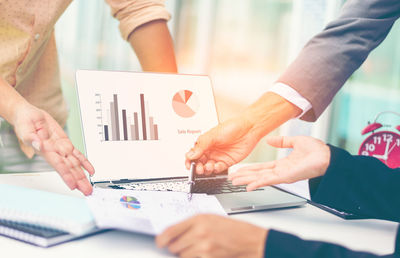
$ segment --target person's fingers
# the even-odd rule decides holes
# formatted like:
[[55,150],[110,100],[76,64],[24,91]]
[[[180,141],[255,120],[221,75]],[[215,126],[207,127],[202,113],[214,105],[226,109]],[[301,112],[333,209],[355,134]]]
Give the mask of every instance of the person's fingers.
[[[197,144],[197,142],[195,142],[194,146],[185,154],[185,158],[190,161],[196,160],[195,159],[194,157],[193,159],[193,156],[196,151],[195,147]],[[195,158],[198,159],[198,158],[199,157]],[[200,154],[199,156],[201,156]]]
[[232,180],[232,185],[246,185],[253,182],[258,180],[261,176],[257,173],[253,173],[246,176],[239,177]]
[[77,183],[75,178],[71,172],[69,171],[71,170],[64,165],[60,164],[55,168],[57,172],[70,189],[73,190],[77,188]]
[[92,186],[88,180],[81,166],[81,164],[78,159],[71,155],[70,155],[64,160],[68,160],[71,165],[72,163],[72,167],[70,168],[70,172],[73,176],[77,186],[76,188],[80,191],[85,195],[89,195],[92,191]]
[[261,170],[253,171],[249,170],[251,171],[238,171],[234,173],[229,174],[228,179],[228,180],[232,181],[236,180],[240,178],[252,176],[258,176],[258,175]]
[[230,175],[230,179],[233,185],[248,185],[246,190],[250,191],[254,190],[260,187],[263,187],[281,183],[285,183],[286,179],[285,177],[278,174],[275,167],[271,168],[268,168],[256,171],[246,171],[236,172]]
[[196,162],[196,173],[200,175],[203,175],[204,173],[204,167],[202,163],[198,162],[197,164]]
[[237,171],[229,174],[228,176],[228,180],[232,180],[230,181],[237,179],[241,177],[244,177],[257,174],[260,170],[252,171],[254,170],[240,170],[242,171]]
[[57,140],[54,144],[53,141],[49,141],[44,149],[44,151],[48,151],[49,152],[54,151],[61,156],[65,158],[66,158],[66,163],[70,168],[74,167],[81,166],[86,169],[89,173],[91,175],[93,175],[95,171],[93,167],[90,162],[86,159],[86,157],[75,148],[74,147],[68,138]]
[[192,161],[186,158],[185,163],[186,169],[188,169],[189,171],[190,167]]
[[197,249],[196,245],[194,245],[182,251],[179,255],[180,258],[191,258],[202,257],[204,256],[200,256],[198,248]]
[[200,175],[204,174],[205,172],[204,164],[205,165],[207,163],[208,159],[207,157],[203,155],[203,156],[199,158],[199,159],[195,161],[196,169],[196,173]]
[[213,141],[214,136],[215,137],[213,133],[213,130],[210,131],[202,135],[200,135],[196,142],[194,147],[186,154],[186,157],[190,160],[194,160],[199,159],[202,155],[203,157],[204,152],[208,150],[212,147],[214,139]]
[[195,227],[191,227],[191,228],[187,230],[180,235],[173,241],[168,245],[168,249],[171,253],[175,254],[179,254],[183,252],[186,249],[197,243],[202,238],[200,230],[196,230],[196,228]]
[[32,147],[38,152],[40,152],[42,149],[42,145],[41,141],[33,140],[31,144]]
[[62,178],[67,185],[71,190],[76,189],[80,191],[85,195],[89,195],[92,191],[92,186],[85,175],[84,171],[81,167],[78,159],[71,155],[64,157],[60,156],[57,152],[47,152],[44,156],[51,166],[52,165]]
[[214,172],[218,174],[219,173],[223,172],[227,170],[229,166],[226,163],[222,161],[219,161],[215,163],[214,167],[215,171]]
[[59,173],[61,176],[61,177],[66,184],[70,189],[71,190],[73,190],[77,188],[77,184],[75,180],[75,179],[71,173],[65,173],[62,175]]
[[215,250],[212,250],[212,243],[211,241],[206,239],[191,246],[180,253],[179,256],[181,258],[195,258],[199,257],[204,258],[217,257],[216,253],[215,255]]
[[264,169],[271,169],[275,168],[276,164],[276,161],[272,161],[268,162],[257,164],[246,166],[241,168],[234,172],[229,174],[228,177],[229,180],[233,180],[235,178],[252,173],[254,173]]
[[57,153],[55,154],[62,158],[63,161],[66,166],[70,169],[71,169],[75,166],[74,165],[68,157],[65,157],[61,156]]
[[68,154],[70,155],[68,155],[65,157],[69,162],[71,164],[71,168],[80,167],[80,163],[79,160],[72,155]]
[[64,161],[65,159],[61,157],[57,154],[53,152],[49,152],[51,153],[46,153],[46,155],[44,155],[45,158],[49,163],[57,172],[61,177],[63,180],[71,190],[76,189],[77,185],[75,178],[70,171],[70,168],[66,165]]
[[66,157],[72,154],[74,149],[74,147],[68,138],[64,139],[61,139],[56,141],[55,144],[55,148],[56,152],[60,154],[61,156]]
[[80,191],[86,196],[91,194],[93,190],[93,187],[87,179],[88,178],[83,178],[77,182],[77,187],[79,191]]
[[32,123],[28,123],[15,129],[18,137],[24,144],[28,146],[32,146],[36,151],[40,152],[42,149],[42,142],[38,134],[37,133],[36,129]]
[[32,146],[37,152],[41,152],[43,148],[43,146],[42,142],[36,133],[30,133],[24,137],[23,142],[25,145]]
[[296,139],[296,137],[284,136],[268,136],[266,140],[268,144],[274,147],[281,148],[293,148],[294,142]]
[[206,164],[204,166],[205,175],[209,175],[213,173],[215,169],[214,170],[215,161],[211,160],[208,160]]
[[197,216],[188,219],[182,222],[175,225],[171,226],[165,230],[161,234],[156,237],[156,245],[160,248],[166,247],[167,246],[174,241],[177,237],[181,235],[188,230],[193,226],[196,220]]
[[92,191],[92,186],[85,175],[83,169],[79,166],[77,166],[70,169],[71,174],[72,174],[77,185],[77,189],[83,193],[85,195],[89,195]]
[[73,151],[73,155],[79,160],[84,169],[89,172],[90,175],[93,175],[95,172],[95,170],[93,166],[89,161],[80,151],[75,148]]
[[272,161],[256,164],[243,167],[237,170],[237,174],[238,173],[242,171],[258,171],[264,169],[271,169],[275,167],[276,165],[276,160]]
[[191,148],[185,155],[186,159],[191,160],[195,159],[193,158],[195,153],[195,149],[193,148]]
[[249,183],[246,188],[247,191],[252,191],[258,188],[262,187],[269,186],[281,183],[283,183],[283,180],[273,174],[269,175],[271,176],[261,177],[259,180]]
[[83,170],[80,165],[81,165],[80,163],[74,156],[70,155],[67,158],[68,161],[72,164],[71,171],[71,172],[74,176],[77,182],[78,181],[83,179],[87,179],[85,174]]

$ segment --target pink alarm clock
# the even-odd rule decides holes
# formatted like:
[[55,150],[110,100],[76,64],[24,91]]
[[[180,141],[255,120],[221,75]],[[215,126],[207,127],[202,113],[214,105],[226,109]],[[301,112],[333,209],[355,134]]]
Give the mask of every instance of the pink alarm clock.
[[[376,157],[384,163],[391,168],[396,168],[400,167],[400,126],[393,127],[389,125],[384,126],[376,120],[383,114],[388,114],[388,113],[396,115],[400,117],[400,113],[389,111],[385,111],[378,114],[373,122],[364,128],[361,133],[363,135],[371,133],[363,142],[360,147],[358,155],[360,155]],[[387,127],[383,130],[378,130],[384,127]]]

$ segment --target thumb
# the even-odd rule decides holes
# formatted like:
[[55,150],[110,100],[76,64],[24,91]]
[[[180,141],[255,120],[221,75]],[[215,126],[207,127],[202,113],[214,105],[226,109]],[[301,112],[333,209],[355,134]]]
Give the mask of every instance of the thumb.
[[21,126],[15,127],[15,130],[18,137],[23,143],[24,144],[28,146],[32,146],[35,150],[40,152],[42,148],[42,142],[35,127],[33,123],[28,123],[26,124]]
[[268,136],[266,140],[268,144],[274,147],[279,148],[293,148],[295,137],[285,136]]
[[205,152],[212,147],[213,143],[213,136],[211,133],[207,133],[202,135],[201,135],[196,142],[194,147],[187,153],[186,157],[191,160],[195,160],[200,158],[204,153]]
[[42,143],[39,137],[36,133],[29,133],[29,134],[24,136],[22,140],[23,143],[28,146],[32,146],[36,151],[40,152],[42,148]]

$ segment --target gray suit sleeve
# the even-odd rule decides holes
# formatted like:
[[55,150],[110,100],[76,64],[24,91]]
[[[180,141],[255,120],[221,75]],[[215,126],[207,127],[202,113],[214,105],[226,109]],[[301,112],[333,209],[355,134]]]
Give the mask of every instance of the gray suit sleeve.
[[291,86],[311,103],[313,108],[300,118],[307,121],[315,121],[330,103],[335,95],[355,70],[357,70],[367,57],[369,53],[381,43],[386,37],[395,21],[400,17],[400,0],[348,0],[342,9],[340,16],[335,20],[329,23],[325,29],[310,40],[300,53],[296,59],[280,77],[277,81]]

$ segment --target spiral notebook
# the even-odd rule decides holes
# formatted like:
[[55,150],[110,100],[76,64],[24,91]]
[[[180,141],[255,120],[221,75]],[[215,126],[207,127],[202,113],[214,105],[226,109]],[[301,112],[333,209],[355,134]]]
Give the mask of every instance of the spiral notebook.
[[0,234],[19,240],[40,246],[46,247],[90,234],[100,231],[95,227],[95,221],[84,199],[80,198],[10,185],[0,184]]

